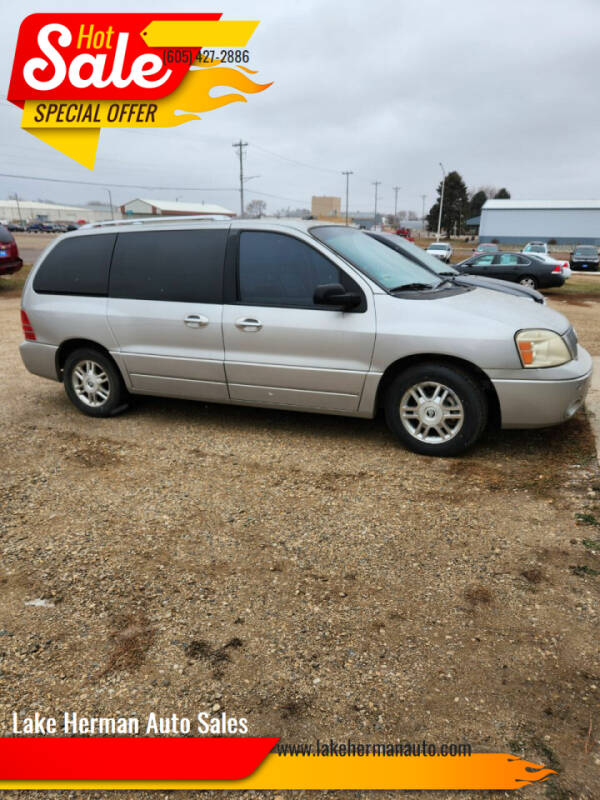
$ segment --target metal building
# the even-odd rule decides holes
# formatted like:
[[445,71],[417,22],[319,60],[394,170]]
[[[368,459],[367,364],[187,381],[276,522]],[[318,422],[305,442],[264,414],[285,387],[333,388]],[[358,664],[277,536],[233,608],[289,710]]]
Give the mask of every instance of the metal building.
[[156,215],[168,215],[172,216],[185,215],[198,215],[236,217],[235,212],[216,204],[211,204],[141,198],[136,198],[120,206],[122,217],[144,217]]
[[7,223],[28,223],[37,221],[50,222],[95,222],[110,219],[114,216],[114,211],[107,206],[78,206],[32,201],[22,199],[16,200],[0,200],[0,222]]
[[591,200],[581,201],[524,201],[509,199],[488,199],[482,209],[479,236],[481,243],[496,240],[500,243],[522,243],[535,240],[560,244],[575,244],[579,243],[600,244],[600,201]]

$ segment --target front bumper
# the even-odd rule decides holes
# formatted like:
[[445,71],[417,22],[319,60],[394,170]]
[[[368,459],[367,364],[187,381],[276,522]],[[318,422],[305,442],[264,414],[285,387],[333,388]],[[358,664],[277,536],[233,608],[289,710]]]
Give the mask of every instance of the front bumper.
[[[559,424],[571,418],[583,404],[591,382],[592,361],[590,356],[584,348],[578,347],[577,358],[560,367],[543,370],[535,370],[536,378],[532,379],[528,377],[521,379],[492,377],[492,383],[498,396],[501,413],[501,423],[503,428],[538,428]],[[526,374],[533,371],[521,370]]]
[[571,268],[574,270],[582,270],[597,271],[599,268],[599,263],[592,261],[571,261]]

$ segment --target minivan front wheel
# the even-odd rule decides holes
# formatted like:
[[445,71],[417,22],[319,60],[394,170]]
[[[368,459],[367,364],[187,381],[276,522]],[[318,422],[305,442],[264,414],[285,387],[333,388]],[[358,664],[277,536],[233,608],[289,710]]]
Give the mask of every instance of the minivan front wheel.
[[388,426],[410,450],[425,455],[452,456],[463,452],[475,443],[483,431],[487,421],[487,402],[483,391],[476,381],[466,372],[456,367],[432,363],[427,363],[411,367],[397,376],[390,385],[385,398],[385,413]]
[[112,360],[101,352],[91,348],[81,348],[70,354],[65,361],[63,378],[66,394],[74,405],[85,414],[96,417],[106,417],[114,414],[126,407],[128,395],[121,376]]

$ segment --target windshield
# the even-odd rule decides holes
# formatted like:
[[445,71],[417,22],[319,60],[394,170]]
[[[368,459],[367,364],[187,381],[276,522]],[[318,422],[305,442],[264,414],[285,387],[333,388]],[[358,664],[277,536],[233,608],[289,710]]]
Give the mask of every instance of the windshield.
[[459,273],[449,265],[445,265],[437,258],[429,254],[417,245],[395,234],[382,233],[377,235],[377,239],[389,242],[389,246],[396,248],[401,251],[412,260],[415,260],[438,275],[455,275]]
[[356,267],[386,290],[391,291],[410,285],[420,284],[425,288],[434,288],[440,284],[439,278],[429,270],[358,229],[333,226],[312,227],[311,234]]
[[596,256],[597,252],[596,248],[591,246],[584,246],[576,248],[575,254],[579,255],[588,256]]
[[544,253],[546,249],[544,245],[529,245],[525,248],[525,252]]
[[428,249],[433,250],[446,250],[450,247],[446,244],[430,244]]

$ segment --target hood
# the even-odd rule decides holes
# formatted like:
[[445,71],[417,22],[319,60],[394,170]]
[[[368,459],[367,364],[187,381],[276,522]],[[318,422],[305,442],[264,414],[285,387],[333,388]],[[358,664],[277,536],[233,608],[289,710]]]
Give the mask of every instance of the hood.
[[511,335],[520,329],[529,328],[543,328],[552,330],[562,335],[569,329],[570,323],[564,315],[542,304],[530,302],[530,298],[524,294],[520,297],[493,289],[478,287],[472,291],[448,297],[437,301],[444,305],[451,305],[453,311],[472,317],[477,317],[492,323],[497,323],[511,329]]
[[458,274],[453,280],[459,285],[474,286],[502,292],[519,297],[526,297],[541,304],[545,302],[542,294],[536,290],[519,284],[503,280],[473,275],[466,275]]

